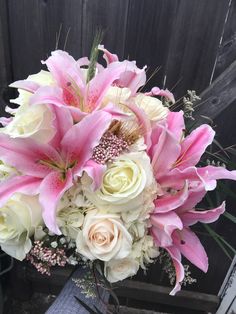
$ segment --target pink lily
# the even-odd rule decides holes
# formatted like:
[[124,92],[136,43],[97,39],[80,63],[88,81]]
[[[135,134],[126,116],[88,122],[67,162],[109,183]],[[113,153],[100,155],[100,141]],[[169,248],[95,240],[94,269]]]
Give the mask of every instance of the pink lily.
[[[47,60],[43,62],[48,68],[57,84],[56,86],[45,86],[41,87],[36,83],[24,80],[15,82],[10,86],[17,88],[25,89],[33,94],[30,100],[30,104],[34,105],[39,104],[50,104],[61,107],[66,107],[71,113],[75,121],[79,121],[90,112],[100,109],[103,98],[110,86],[114,85],[118,85],[122,87],[127,87],[131,90],[132,96],[136,93],[139,87],[145,84],[146,78],[145,69],[138,69],[135,62],[127,61],[120,62],[118,61],[110,63],[105,69],[99,65],[99,70],[93,79],[86,83],[86,79],[80,65],[87,64],[87,59],[82,58],[77,61],[67,53],[59,50],[53,52]],[[102,110],[104,110],[117,117],[123,117],[124,113],[111,103]]]
[[97,111],[87,116],[80,122],[74,125],[70,115],[61,115],[57,128],[57,132],[56,136],[51,144],[41,144],[31,139],[11,138],[8,135],[0,134],[0,152],[1,160],[16,168],[21,174],[10,179],[0,184],[0,205],[3,205],[7,199],[15,192],[20,192],[28,194],[39,194],[39,200],[42,206],[43,212],[43,218],[47,227],[56,234],[61,234],[55,219],[57,205],[64,192],[70,188],[73,184],[73,180],[80,176],[83,170],[88,170],[88,174],[92,176],[100,172],[100,165],[90,162],[88,162],[92,155],[94,147],[98,145],[99,141],[103,134],[108,128],[112,119],[110,114],[102,111]]
[[[146,142],[148,149],[148,153],[151,159],[155,177],[157,182],[163,191],[156,200],[155,203],[156,206],[155,211],[160,213],[169,211],[177,208],[181,206],[191,208],[203,198],[207,191],[215,189],[216,185],[216,180],[221,179],[231,179],[236,180],[236,171],[229,171],[222,167],[205,166],[201,168],[196,166],[200,160],[208,145],[212,143],[215,133],[209,125],[202,125],[191,133],[187,137],[183,138],[183,132],[185,128],[183,118],[183,113],[170,112],[168,117],[166,123],[161,125],[157,124],[148,130],[148,136]],[[139,117],[139,119],[145,120],[145,116]],[[141,125],[146,125],[144,121]]]
[[206,273],[208,269],[208,259],[204,248],[196,235],[189,227],[190,226],[198,222],[209,223],[215,222],[225,210],[225,203],[221,203],[223,204],[214,209],[204,211],[192,209],[193,210],[186,210],[183,212],[178,214],[173,211],[164,213],[152,214],[151,217],[151,233],[157,246],[165,248],[172,258],[176,273],[176,283],[174,288],[170,294],[173,295],[181,289],[181,282],[184,278],[184,268],[181,262],[181,254],[185,256],[190,262]]

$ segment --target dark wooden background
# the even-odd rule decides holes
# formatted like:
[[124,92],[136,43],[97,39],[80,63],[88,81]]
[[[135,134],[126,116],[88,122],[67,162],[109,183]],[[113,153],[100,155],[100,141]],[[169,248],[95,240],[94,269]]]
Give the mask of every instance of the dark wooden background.
[[[0,108],[2,113],[11,93],[8,87],[9,83],[15,80],[25,78],[30,74],[38,72],[41,68],[40,60],[44,60],[56,46],[56,35],[61,27],[61,34],[58,48],[63,49],[67,34],[69,32],[66,48],[75,58],[88,55],[96,28],[101,27],[105,32],[104,45],[122,59],[136,60],[139,66],[148,65],[150,75],[158,66],[159,72],[149,81],[149,86],[167,87],[175,93],[177,98],[183,96],[187,89],[193,89],[200,93],[207,89],[203,97],[205,103],[197,109],[198,114],[208,115],[215,119],[215,123],[218,127],[218,138],[224,147],[233,144],[236,139],[235,119],[236,115],[236,52],[236,0],[0,0]],[[207,239],[203,239],[209,253],[210,267],[208,275],[204,275],[196,271],[198,279],[198,284],[190,288],[200,291],[217,294],[229,266],[230,262],[223,254],[214,241]],[[235,240],[235,227],[223,217],[214,227],[231,242]],[[151,269],[147,277],[141,279],[149,282],[160,283],[160,275],[155,264]],[[229,211],[235,213],[234,202],[229,201]],[[208,87],[215,80],[214,84]]]

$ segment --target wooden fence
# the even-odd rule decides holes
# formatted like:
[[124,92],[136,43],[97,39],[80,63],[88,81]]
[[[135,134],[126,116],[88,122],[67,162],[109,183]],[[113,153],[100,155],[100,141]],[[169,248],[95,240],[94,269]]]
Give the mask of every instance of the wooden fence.
[[[148,65],[150,74],[159,67],[158,73],[150,80],[149,84],[169,88],[179,97],[184,95],[187,89],[193,89],[200,93],[207,89],[203,94],[206,104],[198,108],[198,112],[214,118],[218,126],[219,138],[226,146],[234,143],[236,138],[235,118],[236,114],[236,66],[233,62],[236,58],[236,0],[0,0],[0,94],[1,112],[11,93],[7,87],[11,81],[24,78],[33,73],[39,71],[41,67],[40,60],[44,60],[56,46],[56,36],[61,28],[58,48],[63,49],[67,37],[66,49],[76,58],[89,54],[90,49],[95,30],[98,26],[105,30],[103,44],[122,59],[137,60],[138,66]],[[205,292],[217,294],[230,263],[213,241],[204,239],[209,251],[211,265],[208,275],[203,275],[196,271],[198,282],[196,289]],[[233,227],[223,217],[222,222],[217,223],[216,227],[230,242],[235,236]],[[148,276],[142,280],[158,284],[159,274],[156,270],[157,264],[151,270]],[[217,78],[213,89],[207,87]],[[234,211],[233,202],[230,211]]]

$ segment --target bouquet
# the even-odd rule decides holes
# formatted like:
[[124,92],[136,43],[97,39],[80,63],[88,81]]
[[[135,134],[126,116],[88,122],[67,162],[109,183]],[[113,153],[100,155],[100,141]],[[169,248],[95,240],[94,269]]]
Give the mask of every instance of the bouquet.
[[[208,192],[214,190],[219,179],[236,179],[236,171],[229,171],[224,166],[204,165],[200,163],[201,157],[214,138],[215,132],[205,123],[191,132],[185,126],[183,111],[171,111],[176,100],[170,90],[154,87],[149,91],[143,91],[146,81],[146,67],[139,69],[134,61],[119,61],[118,57],[99,45],[93,49],[90,60],[86,57],[76,60],[65,51],[57,50],[43,63],[48,68],[23,80],[14,82],[10,86],[18,90],[19,96],[11,101],[17,108],[6,107],[6,112],[12,116],[1,118],[0,141],[0,172],[1,176],[0,193],[0,244],[3,251],[19,260],[29,260],[41,273],[50,274],[50,267],[81,264],[99,265],[99,271],[109,283],[113,283],[135,275],[140,268],[144,270],[164,252],[172,261],[168,264],[175,269],[175,284],[170,294],[173,295],[180,290],[185,278],[185,268],[180,261],[184,255],[190,262],[206,273],[208,266],[207,254],[196,234],[190,229],[196,222],[209,223],[216,221],[225,210],[225,202],[216,208],[206,210],[199,208],[198,204]],[[98,51],[102,51],[106,63],[105,67],[97,62]],[[198,97],[193,93],[189,92],[194,101]],[[191,107],[186,115],[191,118]]]

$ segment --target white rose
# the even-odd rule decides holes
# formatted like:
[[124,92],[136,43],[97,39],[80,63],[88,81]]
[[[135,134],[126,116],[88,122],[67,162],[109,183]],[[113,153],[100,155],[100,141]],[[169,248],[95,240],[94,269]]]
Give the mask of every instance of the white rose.
[[149,158],[145,152],[133,152],[121,155],[108,165],[108,167],[103,176],[102,186],[94,192],[92,191],[90,182],[85,174],[82,179],[82,181],[85,195],[96,207],[105,209],[111,211],[109,212],[136,211],[135,216],[136,218],[141,211],[146,200],[145,189],[152,184],[154,180],[153,173]]
[[135,259],[131,258],[125,258],[121,260],[112,260],[108,262],[105,263],[104,268],[104,272],[106,277],[108,281],[112,283],[126,279],[128,277],[132,276],[136,274],[139,268],[139,264]]
[[132,238],[122,223],[117,215],[105,214],[99,212],[95,210],[91,210],[93,211],[89,211],[85,217],[84,223],[82,229],[78,234],[76,241],[77,251],[81,254],[87,258],[91,260],[98,259],[104,261],[108,261],[112,259],[121,259],[126,257],[130,253],[132,245]]
[[[13,119],[6,127],[2,128],[0,132],[7,134],[14,138],[19,137],[23,138],[30,137],[35,139],[38,141],[45,143],[49,142],[55,134],[55,130],[53,127],[53,122],[54,116],[47,105],[41,105],[29,106],[29,100],[32,95],[32,93],[25,91],[21,89],[18,89],[19,95],[16,99],[12,99],[11,102],[20,105],[18,109],[14,113]],[[41,70],[39,73],[28,76],[27,81],[32,81],[37,83],[41,86],[46,86],[56,84],[50,72]]]
[[26,107],[24,110],[21,110],[21,106],[17,111],[12,121],[5,127],[1,129],[1,133],[2,132],[9,135],[14,138],[20,137],[21,138],[26,138],[30,137],[40,142],[47,143],[52,139],[55,134],[55,129],[52,124],[53,122],[54,116],[50,110],[47,106],[42,104],[43,105],[38,105]]
[[139,107],[144,110],[150,120],[155,121],[159,121],[166,118],[168,114],[169,110],[168,108],[163,106],[162,102],[158,99],[154,97],[143,95],[145,94],[140,93],[134,98],[135,104]]
[[131,94],[131,92],[129,88],[122,88],[115,86],[110,86],[104,97],[102,102],[103,106],[107,105],[110,102],[119,106],[120,104],[124,104],[127,101]]
[[[40,72],[32,75],[29,75],[26,80],[29,81],[31,81],[37,83],[41,86],[47,86],[54,85],[55,83],[51,73],[47,71],[41,70]],[[19,95],[16,99],[11,99],[10,101],[21,106],[21,110],[25,110],[25,108],[29,106],[29,99],[31,95],[32,97],[32,93],[26,91],[21,89],[18,89]]]
[[57,213],[57,223],[63,235],[67,236],[71,237],[70,238],[75,240],[82,225],[83,224],[84,216],[82,213],[80,208],[76,207],[74,208],[65,208],[61,210]]
[[21,194],[15,194],[4,206],[0,208],[0,245],[3,251],[4,251],[11,256],[19,260],[23,260],[28,252],[31,250],[32,244],[30,238],[34,233],[35,230],[42,222],[41,208],[39,204],[37,196],[28,196]]

